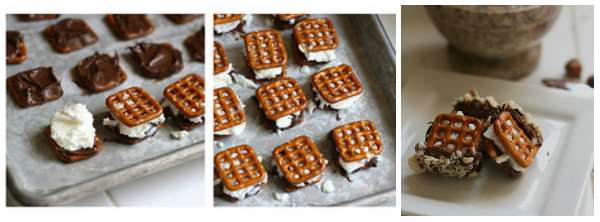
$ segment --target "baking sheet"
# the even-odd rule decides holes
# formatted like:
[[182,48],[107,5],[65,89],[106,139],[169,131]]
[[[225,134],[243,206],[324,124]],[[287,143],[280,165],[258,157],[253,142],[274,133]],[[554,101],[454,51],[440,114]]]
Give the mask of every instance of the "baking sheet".
[[[230,202],[215,196],[214,203],[218,206],[318,206],[341,205],[395,205],[396,167],[395,112],[395,55],[383,33],[377,17],[368,15],[310,15],[314,17],[327,17],[332,19],[337,30],[340,43],[336,52],[337,58],[328,64],[316,66],[309,72],[303,73],[297,64],[292,44],[292,30],[288,29],[281,33],[286,45],[288,56],[287,75],[299,81],[307,97],[313,98],[314,94],[310,85],[310,74],[329,66],[346,63],[352,66],[364,87],[364,94],[351,109],[342,111],[338,122],[335,113],[317,109],[312,113],[305,112],[304,119],[301,124],[278,134],[270,132],[260,121],[265,119],[254,98],[255,90],[235,83],[232,87],[246,106],[247,123],[246,128],[242,135],[231,137],[215,142],[215,153],[226,148],[246,143],[252,146],[258,154],[263,157],[263,163],[268,172],[271,168],[271,152],[275,147],[303,134],[310,136],[330,163],[325,172],[325,177],[321,182],[329,180],[335,187],[334,192],[325,193],[320,190],[321,184],[311,186],[289,193],[289,199],[280,201],[274,198],[275,193],[285,193],[279,179],[273,174],[269,173],[269,181],[258,195],[235,203]],[[334,147],[328,134],[334,127],[362,119],[372,120],[380,132],[385,147],[381,155],[382,159],[378,166],[352,175],[353,182],[349,182],[339,172],[333,161]],[[243,41],[240,33],[230,33],[214,38],[224,45],[228,57],[237,73],[252,73],[245,63]],[[248,15],[244,30],[248,32],[272,27],[272,15]]]
[[[60,80],[64,95],[57,100],[35,107],[21,108],[7,95],[7,165],[10,191],[25,205],[54,205],[72,201],[91,193],[96,192],[179,163],[186,160],[201,156],[203,148],[201,144],[204,140],[203,127],[195,128],[185,139],[177,140],[170,137],[170,132],[177,131],[169,119],[155,136],[134,145],[126,145],[113,142],[105,142],[103,150],[96,156],[87,160],[69,164],[65,164],[59,161],[51,150],[44,132],[55,112],[66,104],[75,103],[84,103],[93,114],[107,111],[104,101],[111,94],[131,86],[140,86],[151,93],[159,101],[163,99],[162,92],[167,85],[190,73],[204,74],[204,64],[193,61],[183,44],[184,39],[199,30],[204,24],[203,16],[190,23],[179,25],[172,22],[162,15],[148,15],[155,26],[155,31],[147,37],[126,41],[118,39],[104,21],[104,15],[61,15],[59,19],[35,22],[21,22],[13,15],[7,15],[7,30],[19,30],[23,34],[28,51],[28,59],[20,65],[7,65],[7,76],[41,66],[52,66],[55,74]],[[79,61],[95,52],[112,54],[119,53],[121,66],[128,75],[128,79],[121,85],[105,92],[90,95],[72,81],[72,70]],[[182,71],[160,81],[144,78],[137,72],[128,48],[141,41],[154,42],[168,42],[181,51],[184,67]],[[53,51],[50,45],[42,35],[43,29],[65,18],[83,18],[99,37],[98,42],[80,50],[66,54],[60,54]]]

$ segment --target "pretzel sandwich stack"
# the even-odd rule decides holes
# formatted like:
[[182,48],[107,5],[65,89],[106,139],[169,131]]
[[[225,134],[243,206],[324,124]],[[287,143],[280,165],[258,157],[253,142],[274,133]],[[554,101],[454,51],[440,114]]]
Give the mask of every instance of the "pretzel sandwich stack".
[[454,111],[449,114],[442,114],[438,115],[427,131],[425,143],[417,143],[415,147],[416,153],[410,158],[409,165],[417,173],[428,172],[448,177],[469,178],[476,177],[481,169],[484,154],[488,155],[499,167],[509,175],[515,177],[523,174],[528,166],[532,164],[538,151],[542,144],[542,135],[539,128],[525,112],[512,100],[500,105],[491,97],[482,98],[473,90],[457,100],[454,104]]

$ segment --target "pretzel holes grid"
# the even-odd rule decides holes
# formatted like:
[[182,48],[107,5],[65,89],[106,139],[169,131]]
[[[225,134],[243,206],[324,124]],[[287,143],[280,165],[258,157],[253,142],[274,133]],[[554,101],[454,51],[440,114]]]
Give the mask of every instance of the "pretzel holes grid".
[[520,158],[522,162],[529,162],[529,159],[533,158],[532,153],[530,149],[531,147],[531,143],[529,139],[525,136],[524,132],[516,123],[516,122],[508,112],[503,112],[497,120],[500,121],[500,125],[495,124],[495,127],[500,127],[501,131],[507,139],[511,142],[514,149],[517,152],[522,156],[517,157]]
[[281,117],[304,109],[307,103],[307,100],[300,87],[297,81],[287,78],[270,82],[262,86],[258,90],[258,99],[261,100],[262,107],[269,119],[275,120]]
[[326,69],[316,74],[315,73],[314,83],[321,96],[326,100],[331,103],[337,102],[356,95],[361,93],[363,89],[357,76],[354,72],[350,66],[344,64],[339,66]]
[[334,130],[333,134],[339,153],[344,160],[349,161],[355,161],[367,158],[369,153],[375,155],[381,154],[383,148],[383,144],[378,132],[370,121],[359,121],[339,127]]
[[245,119],[245,115],[242,107],[240,102],[235,93],[231,88],[225,87],[221,87],[223,88],[216,89],[214,93],[214,130],[216,131],[228,128],[237,125],[241,124]]
[[449,152],[455,152],[457,149],[469,147],[477,147],[480,139],[479,133],[481,130],[482,124],[476,119],[462,116],[442,114],[438,116],[432,126],[432,131],[427,143],[428,147],[444,149]]
[[280,145],[274,152],[273,158],[276,159],[276,163],[288,182],[296,184],[308,181],[321,173],[326,166],[323,157],[312,140],[306,136],[300,136],[287,143]]
[[162,108],[153,97],[142,89],[137,87],[133,87],[117,93],[109,97],[108,102],[110,108],[114,115],[118,117],[120,121],[131,127],[144,123],[156,117],[162,113]]
[[186,116],[191,117],[196,117],[202,115],[204,112],[204,104],[205,99],[204,90],[204,85],[203,81],[199,76],[192,74],[172,84],[168,87],[166,91],[171,102],[175,104],[176,107],[183,111]]
[[284,47],[282,38],[278,32],[274,30],[267,30],[265,31],[253,32],[246,35],[245,40],[248,62],[252,69],[257,70],[284,66],[287,61],[287,54]]
[[297,24],[294,28],[295,36],[298,44],[302,45],[310,51],[317,51],[333,49],[338,46],[337,32],[331,20],[323,18],[319,18],[317,19],[309,19],[303,20]]
[[252,149],[248,146],[243,145],[238,147],[228,149],[217,154],[216,159],[217,163],[216,164],[219,176],[229,190],[238,190],[258,183],[265,175],[265,171],[261,163]]
[[214,60],[213,66],[214,74],[216,75],[226,71],[229,65],[229,62],[224,49],[223,45],[220,43],[215,41],[214,44],[214,55],[213,62]]

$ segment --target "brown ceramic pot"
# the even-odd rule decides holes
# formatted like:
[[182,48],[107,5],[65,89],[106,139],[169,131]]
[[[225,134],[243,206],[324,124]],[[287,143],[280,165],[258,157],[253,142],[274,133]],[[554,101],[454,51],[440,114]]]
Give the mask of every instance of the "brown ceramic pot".
[[561,6],[426,6],[427,12],[440,32],[449,42],[448,48],[450,63],[453,69],[464,72],[496,77],[510,79],[516,79],[526,76],[536,68],[540,56],[541,46],[541,38],[552,26],[560,12]]

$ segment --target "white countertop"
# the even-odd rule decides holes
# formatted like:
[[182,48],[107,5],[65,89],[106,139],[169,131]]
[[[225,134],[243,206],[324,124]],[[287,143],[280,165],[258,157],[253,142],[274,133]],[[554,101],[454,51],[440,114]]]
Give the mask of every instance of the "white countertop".
[[[564,66],[570,58],[579,57],[582,65],[582,80],[586,80],[593,72],[593,38],[594,34],[593,17],[593,6],[564,6],[561,13],[554,26],[544,37],[542,41],[542,52],[538,68],[530,75],[520,80],[522,82],[536,85],[540,85],[543,78],[560,78],[564,73]],[[447,44],[444,38],[434,27],[422,6],[402,6],[401,14],[401,57],[402,87],[407,78],[414,73],[414,70],[424,67],[432,69],[450,69],[447,59]],[[593,180],[591,174],[584,199],[579,215],[593,215]]]

